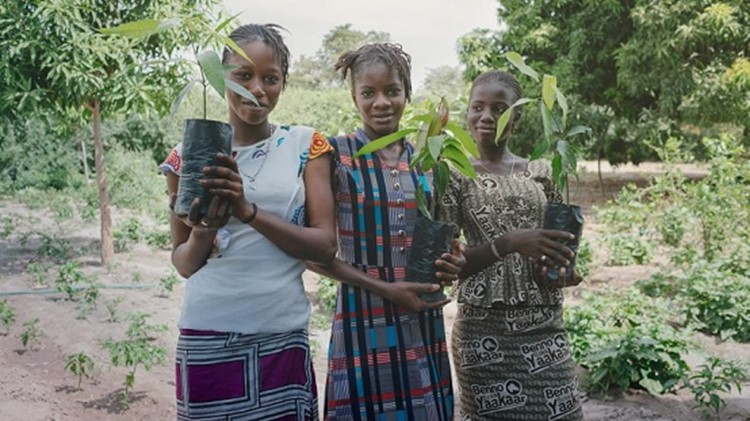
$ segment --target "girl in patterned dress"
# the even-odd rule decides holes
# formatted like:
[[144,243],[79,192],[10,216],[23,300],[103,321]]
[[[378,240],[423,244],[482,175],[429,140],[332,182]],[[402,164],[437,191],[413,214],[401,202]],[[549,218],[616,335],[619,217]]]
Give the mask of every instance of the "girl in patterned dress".
[[[474,164],[479,178],[471,180],[455,172],[440,207],[441,219],[457,223],[467,240],[466,265],[460,275],[462,280],[458,289],[458,313],[454,323],[451,349],[458,382],[462,420],[581,420],[582,413],[568,337],[563,325],[562,294],[558,286],[547,284],[545,270],[537,270],[537,262],[567,266],[574,253],[555,239],[572,238],[572,233],[540,229],[546,202],[561,202],[561,196],[552,182],[550,164],[540,161],[528,161],[509,152],[507,142],[521,114],[515,108],[509,126],[496,144],[495,129],[499,116],[521,97],[520,85],[509,73],[493,71],[477,76],[472,85],[467,114],[467,125],[480,150],[481,157]],[[581,282],[577,274],[568,274],[575,278],[573,282]],[[566,278],[564,266],[560,271],[561,278]]]
[[[330,145],[324,137],[307,126],[273,126],[268,120],[287,79],[289,54],[276,25],[252,25],[241,26],[229,35],[253,62],[229,49],[224,49],[223,62],[232,66],[228,77],[256,96],[257,105],[230,90],[226,91],[230,122],[233,129],[232,157],[217,155],[218,166],[205,168],[202,183],[214,196],[206,216],[197,220],[198,199],[187,217],[170,216],[173,247],[172,262],[180,274],[188,279],[179,323],[180,331],[176,355],[176,387],[178,419],[315,420],[319,419],[316,386],[307,330],[310,312],[302,281],[306,259],[325,264],[335,258],[336,244],[333,196],[330,188],[331,176]],[[167,175],[169,192],[175,194],[182,162],[179,144],[162,166]]]
[[[330,420],[451,420],[453,416],[453,395],[442,308],[447,301],[428,304],[418,298],[419,293],[436,291],[441,286],[405,282],[405,269],[417,213],[415,191],[420,180],[430,186],[430,175],[408,166],[414,148],[404,140],[371,154],[355,159],[351,157],[367,142],[398,131],[401,117],[411,92],[409,56],[396,44],[370,44],[342,55],[336,66],[344,79],[350,74],[352,97],[363,122],[363,128],[346,136],[329,139],[335,149],[334,189],[338,220],[339,258],[326,267],[313,269],[340,281],[329,349],[325,402],[325,419]],[[462,255],[462,245],[455,241],[451,253],[446,253],[435,263],[442,269],[438,276],[447,283],[453,280],[465,261]]]

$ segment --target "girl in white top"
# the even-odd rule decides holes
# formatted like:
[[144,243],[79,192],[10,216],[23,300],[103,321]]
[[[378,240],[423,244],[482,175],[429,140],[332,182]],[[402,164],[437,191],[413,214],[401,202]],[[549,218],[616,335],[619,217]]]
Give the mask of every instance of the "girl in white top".
[[[252,62],[226,48],[222,62],[234,66],[227,76],[256,96],[259,106],[231,91],[226,92],[233,137],[232,157],[217,155],[219,166],[205,168],[201,184],[214,195],[208,214],[199,220],[197,216],[197,200],[189,215],[182,218],[173,213],[171,219],[173,248],[172,263],[181,275],[188,278],[179,326],[181,331],[177,349],[177,402],[179,419],[222,417],[249,419],[274,419],[290,416],[296,419],[318,419],[317,396],[307,332],[310,311],[301,280],[305,259],[325,264],[334,258],[337,249],[330,172],[330,145],[322,135],[307,127],[276,126],[269,123],[268,115],[276,104],[287,78],[289,53],[275,25],[244,25],[229,35],[245,52]],[[162,165],[167,177],[170,194],[176,194],[181,164],[181,148],[179,144]]]

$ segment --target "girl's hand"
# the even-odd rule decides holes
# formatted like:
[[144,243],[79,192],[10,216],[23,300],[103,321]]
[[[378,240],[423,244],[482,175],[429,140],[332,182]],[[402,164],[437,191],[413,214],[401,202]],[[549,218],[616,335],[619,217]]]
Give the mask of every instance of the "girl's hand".
[[254,211],[251,206],[246,200],[244,190],[242,177],[240,176],[236,161],[230,157],[219,152],[216,156],[217,166],[204,167],[203,172],[207,177],[200,180],[201,185],[205,188],[209,190],[211,194],[222,199],[227,202],[232,215],[241,221],[245,221],[252,215]]
[[398,306],[410,312],[419,312],[428,309],[441,307],[449,303],[451,300],[447,298],[441,301],[429,303],[420,298],[419,294],[423,293],[438,292],[442,287],[442,285],[437,284],[396,281],[397,282],[387,283],[387,291],[384,297]]
[[568,272],[568,268],[564,267],[560,267],[558,270],[558,280],[550,280],[547,275],[549,269],[547,265],[543,264],[535,263],[532,270],[533,271],[534,281],[539,285],[548,288],[560,288],[579,285],[584,279],[575,271],[569,274]]
[[[199,213],[201,203],[199,198],[195,198],[191,205],[188,215],[178,217],[184,224],[194,230],[198,230],[202,231],[209,230],[215,230],[225,225],[228,221],[231,214],[231,208],[228,202],[216,196],[213,196],[206,215],[201,219]],[[176,193],[170,195],[170,208],[174,213],[174,207],[176,200]]]
[[508,241],[510,251],[515,252],[535,260],[545,265],[570,266],[570,259],[574,256],[574,252],[570,248],[556,240],[571,240],[576,239],[574,235],[565,231],[534,229],[522,229],[505,234]]
[[467,262],[464,253],[466,247],[464,243],[457,239],[451,241],[451,249],[450,253],[445,253],[441,255],[440,259],[436,260],[435,264],[443,271],[436,272],[436,277],[440,282],[444,286],[450,285],[459,278],[459,274]]

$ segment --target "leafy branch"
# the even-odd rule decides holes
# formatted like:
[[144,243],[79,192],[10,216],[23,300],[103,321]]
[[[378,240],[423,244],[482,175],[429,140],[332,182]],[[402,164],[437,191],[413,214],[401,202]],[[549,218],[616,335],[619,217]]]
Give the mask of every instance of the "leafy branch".
[[[195,60],[193,63],[197,65],[200,71],[201,78],[198,82],[202,85],[203,101],[203,119],[207,119],[207,92],[209,84],[221,98],[225,98],[226,89],[231,90],[258,105],[257,100],[253,94],[239,84],[229,79],[224,75],[234,67],[222,63],[218,52],[209,48],[224,45],[228,46],[231,50],[252,64],[252,61],[237,43],[223,33],[227,26],[236,19],[237,15],[233,15],[219,22],[215,27],[208,31],[208,37],[203,43],[192,45]],[[147,19],[122,24],[114,27],[101,29],[102,33],[143,40],[157,34],[174,28],[184,23],[177,17],[163,20]],[[191,80],[185,86],[178,95],[172,107],[174,113],[197,81]]]
[[511,65],[537,83],[541,83],[541,96],[536,98],[520,98],[501,115],[498,121],[495,140],[499,141],[507,126],[515,108],[528,103],[538,103],[542,119],[542,123],[544,130],[544,138],[534,149],[529,159],[536,160],[547,154],[551,154],[552,178],[558,188],[566,191],[566,202],[570,204],[568,178],[571,173],[577,178],[576,170],[579,152],[570,141],[572,137],[585,133],[591,135],[592,131],[589,127],[580,125],[567,129],[567,119],[569,112],[568,101],[558,86],[556,76],[545,74],[540,77],[539,73],[526,64],[522,56],[516,52],[508,52],[505,56]]
[[479,157],[479,152],[473,138],[457,124],[449,121],[449,111],[448,104],[444,97],[436,104],[427,100],[416,107],[417,111],[406,120],[404,128],[396,132],[371,141],[357,152],[353,157],[355,159],[383,148],[409,135],[414,135],[414,153],[410,162],[410,168],[420,167],[423,172],[432,170],[434,183],[434,197],[428,210],[425,188],[421,183],[416,190],[416,197],[418,208],[424,217],[431,219],[434,214],[436,205],[444,193],[450,180],[450,166],[469,178],[476,178],[476,173],[468,157]]

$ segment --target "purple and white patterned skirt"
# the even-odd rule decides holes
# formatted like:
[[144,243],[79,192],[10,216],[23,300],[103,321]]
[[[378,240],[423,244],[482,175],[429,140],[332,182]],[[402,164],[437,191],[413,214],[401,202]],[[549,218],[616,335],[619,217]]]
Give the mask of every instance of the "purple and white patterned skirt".
[[251,335],[205,331],[181,330],[177,345],[176,360],[176,392],[178,420],[216,420],[220,419],[304,421],[319,419],[316,386],[307,330],[300,330],[287,333]]

